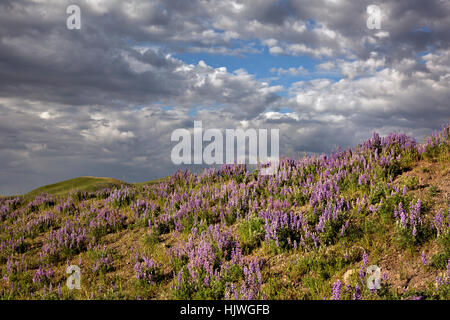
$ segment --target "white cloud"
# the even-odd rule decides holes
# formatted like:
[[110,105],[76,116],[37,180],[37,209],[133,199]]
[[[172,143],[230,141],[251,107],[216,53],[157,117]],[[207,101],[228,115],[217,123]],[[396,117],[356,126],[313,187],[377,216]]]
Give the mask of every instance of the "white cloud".
[[[9,61],[0,68],[0,111],[1,185],[22,190],[49,182],[84,174],[115,176],[119,170],[126,180],[144,180],[170,174],[177,169],[170,162],[170,132],[176,128],[191,128],[193,119],[201,119],[209,128],[280,128],[280,154],[295,156],[302,152],[327,152],[337,144],[350,146],[369,136],[374,129],[383,133],[402,130],[419,136],[439,127],[450,115],[448,104],[450,97],[449,4],[442,1],[413,2],[400,0],[383,4],[382,30],[367,30],[365,4],[346,1],[284,1],[276,3],[270,0],[244,1],[139,1],[90,1],[82,8],[83,32],[69,34],[60,18],[68,2],[53,1],[11,2],[11,10],[0,10],[0,61]],[[265,51],[273,55],[269,68],[276,75],[302,76],[303,81],[278,85],[276,77],[261,79],[246,70],[246,63],[239,69],[208,64],[217,55],[245,56],[249,53],[258,54]],[[290,65],[280,68],[276,61],[284,60],[284,55],[307,56],[317,65],[308,73],[301,65]],[[210,60],[184,62],[175,57],[181,53],[210,55]],[[431,32],[416,31],[418,26],[428,26]],[[191,110],[196,110],[195,116],[188,115]],[[279,93],[288,90],[288,96]]]
[[58,113],[50,111],[44,111],[39,114],[40,118],[45,119],[54,119],[58,117]]
[[273,54],[280,54],[284,53],[284,51],[281,47],[277,46],[273,46],[275,47],[270,47],[269,50],[270,53]]
[[281,75],[286,74],[294,76],[297,75],[303,74],[307,74],[308,72],[303,66],[299,66],[297,67],[291,67],[287,69],[279,68],[272,68],[271,67],[270,72],[275,73],[280,76]]

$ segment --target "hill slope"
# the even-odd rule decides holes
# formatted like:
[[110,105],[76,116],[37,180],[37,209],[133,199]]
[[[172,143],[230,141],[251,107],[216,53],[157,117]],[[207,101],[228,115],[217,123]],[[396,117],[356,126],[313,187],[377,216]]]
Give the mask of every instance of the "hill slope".
[[86,176],[71,179],[40,187],[29,192],[25,195],[31,197],[39,195],[45,193],[52,195],[60,195],[67,194],[75,190],[89,192],[93,192],[99,190],[99,189],[115,187],[125,184],[124,182],[113,178],[98,177]]
[[[38,195],[33,198],[0,199],[0,298],[9,299],[156,299],[437,299],[450,299],[450,130],[448,126],[421,145],[403,134],[392,134],[383,138],[376,135],[354,148],[326,155],[297,159],[283,159],[275,176],[260,176],[257,171],[250,172],[243,166],[228,166],[198,174],[180,171],[158,183],[127,185],[90,192],[57,193],[70,187],[47,187],[44,191],[56,193]],[[78,265],[82,272],[82,290],[70,290],[66,285],[66,268],[68,264]],[[371,289],[371,267],[379,271],[380,285]]]

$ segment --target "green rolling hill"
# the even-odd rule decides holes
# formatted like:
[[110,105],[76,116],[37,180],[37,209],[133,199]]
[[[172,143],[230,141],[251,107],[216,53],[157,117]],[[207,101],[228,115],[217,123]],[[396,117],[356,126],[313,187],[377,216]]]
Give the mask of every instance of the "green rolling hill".
[[112,178],[103,177],[83,176],[47,185],[37,188],[25,194],[25,196],[30,196],[32,197],[44,193],[55,195],[63,195],[75,190],[90,192],[93,192],[100,189],[122,185],[127,183],[120,180]]

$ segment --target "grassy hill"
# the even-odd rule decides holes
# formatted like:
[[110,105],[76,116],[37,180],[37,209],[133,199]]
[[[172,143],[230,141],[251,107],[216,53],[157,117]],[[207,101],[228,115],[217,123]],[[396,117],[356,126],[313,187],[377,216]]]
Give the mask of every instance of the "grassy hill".
[[[83,177],[78,177],[39,187],[21,196],[21,197],[32,198],[40,194],[59,195],[66,195],[76,191],[92,193],[104,189],[118,187],[125,185],[141,187],[158,183],[163,181],[168,178],[157,179],[144,182],[134,183],[128,183],[117,179],[105,177],[81,176]],[[19,195],[13,196],[6,196],[0,195],[0,199],[11,199],[17,197]]]
[[[0,199],[0,299],[321,299],[450,299],[450,130],[447,126],[420,145],[404,134],[392,134],[382,138],[377,135],[353,148],[319,156],[282,160],[276,174],[272,176],[263,176],[240,165],[228,166],[198,174],[179,171],[167,178],[140,184],[127,184],[114,179],[83,177],[36,189],[25,197]],[[66,285],[68,264],[78,265],[82,272],[81,290],[71,290]],[[371,278],[379,276],[379,286],[371,288]],[[371,268],[380,272],[372,275]]]
[[29,192],[24,196],[33,197],[45,193],[52,195],[62,195],[67,194],[76,190],[81,191],[90,192],[94,192],[101,189],[108,188],[117,187],[125,184],[125,182],[112,178],[98,177],[86,176],[82,176],[84,177],[79,177],[40,187]]

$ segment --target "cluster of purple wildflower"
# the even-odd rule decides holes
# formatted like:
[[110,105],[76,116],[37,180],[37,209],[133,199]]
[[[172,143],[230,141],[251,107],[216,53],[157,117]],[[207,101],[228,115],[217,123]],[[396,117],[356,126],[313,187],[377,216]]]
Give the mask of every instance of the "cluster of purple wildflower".
[[444,287],[444,288],[450,285],[450,259],[447,260],[446,272],[444,275],[440,275],[436,276],[436,290],[438,290]]
[[55,255],[63,251],[80,252],[87,244],[87,237],[86,228],[77,225],[73,221],[69,220],[63,227],[57,230],[51,230],[49,235],[43,247],[43,253],[47,255]]
[[6,264],[6,272],[3,277],[3,280],[8,281],[14,281],[14,280],[18,274],[25,272],[28,270],[28,265],[26,261],[25,260],[25,256],[23,255],[22,254],[20,259],[14,259],[12,256],[8,257]]
[[55,200],[53,196],[46,194],[43,194],[36,196],[32,201],[27,204],[26,208],[30,211],[34,211],[38,210],[41,206],[52,206],[55,204]]
[[70,214],[74,213],[77,209],[74,203],[71,198],[69,198],[65,201],[62,201],[55,206],[55,208],[56,212],[66,214]]
[[52,267],[46,266],[39,266],[39,267],[35,272],[33,278],[33,282],[36,283],[50,284],[55,275],[55,273]]
[[15,197],[17,198],[9,199],[0,199],[0,221],[4,221],[4,220],[10,215],[8,214],[17,209],[21,202],[20,198]]
[[[200,291],[205,288],[211,288],[214,283],[223,283],[226,290],[217,293],[217,297],[247,299],[255,299],[259,297],[261,288],[262,280],[260,269],[262,265],[260,260],[256,259],[249,262],[245,262],[238,240],[233,234],[230,228],[223,226],[215,225],[211,225],[207,230],[199,234],[194,230],[188,241],[179,244],[170,250],[172,257],[172,262],[177,273],[176,277],[177,281],[176,290],[181,291],[187,291],[190,297],[195,296],[195,293]],[[238,278],[232,276],[240,273]]]
[[119,207],[127,205],[129,205],[134,198],[135,196],[135,191],[131,188],[127,186],[118,188],[112,190],[109,196],[106,200],[107,203],[111,203],[113,207]]
[[134,270],[136,275],[136,278],[149,284],[154,284],[158,281],[162,274],[161,267],[162,267],[161,263],[157,263],[151,258],[149,258],[143,255],[136,254],[136,262],[134,266]]
[[103,273],[113,270],[113,260],[110,254],[105,252],[102,252],[100,256],[95,262],[92,268],[92,272],[95,274],[102,272]]
[[334,300],[341,300],[341,296],[342,284],[340,280],[337,280],[333,285],[332,293],[333,299]]
[[100,208],[102,209],[91,208],[91,211],[85,216],[85,220],[88,221],[88,227],[89,231],[94,232],[97,236],[105,234],[122,228],[125,224],[127,218],[122,212],[117,209]]
[[261,260],[254,258],[248,265],[243,267],[244,278],[239,286],[235,283],[226,283],[226,289],[224,298],[227,299],[254,300],[260,298],[264,298],[265,295],[261,296],[261,289],[262,283],[261,268],[262,264]]
[[131,204],[130,208],[133,213],[135,218],[137,221],[141,221],[143,225],[151,225],[152,217],[154,217],[159,207],[159,205],[157,201],[149,199],[141,199],[135,201]]
[[416,236],[418,227],[422,225],[423,221],[421,215],[421,200],[419,199],[414,203],[412,200],[409,205],[409,212],[403,208],[402,202],[399,203],[397,208],[394,208],[394,216],[399,226],[404,229],[410,229],[413,236]]
[[47,211],[42,214],[36,218],[31,219],[23,228],[23,231],[27,234],[31,234],[43,232],[51,228],[52,227],[56,226],[57,222],[57,215],[50,211]]
[[447,213],[447,217],[446,219],[444,218],[443,209],[440,209],[435,216],[433,222],[433,227],[437,230],[438,236],[441,235],[445,235],[449,233],[450,231],[450,208],[449,206]]

